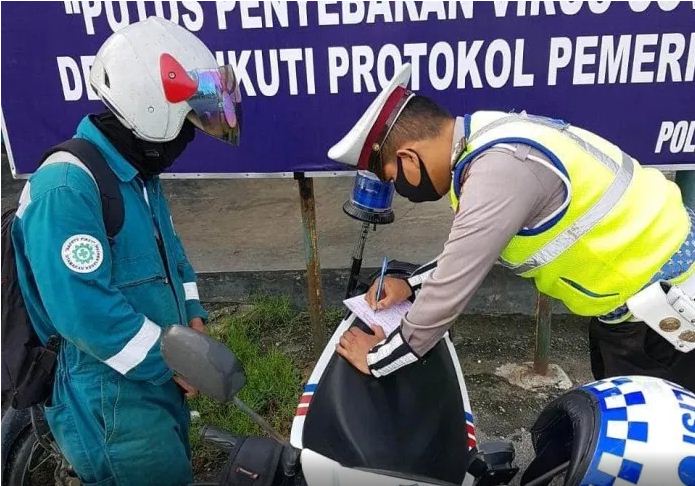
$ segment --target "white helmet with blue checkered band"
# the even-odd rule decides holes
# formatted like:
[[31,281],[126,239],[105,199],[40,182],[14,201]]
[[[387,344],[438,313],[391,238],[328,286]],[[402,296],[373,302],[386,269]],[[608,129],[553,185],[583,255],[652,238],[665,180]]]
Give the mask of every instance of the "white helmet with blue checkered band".
[[[631,376],[606,379],[591,383],[563,395],[547,406],[531,429],[536,457],[524,474],[521,484],[526,484],[567,462],[564,484],[575,486],[654,486],[695,486],[695,393],[662,379],[642,376]],[[549,484],[543,480],[537,484]]]

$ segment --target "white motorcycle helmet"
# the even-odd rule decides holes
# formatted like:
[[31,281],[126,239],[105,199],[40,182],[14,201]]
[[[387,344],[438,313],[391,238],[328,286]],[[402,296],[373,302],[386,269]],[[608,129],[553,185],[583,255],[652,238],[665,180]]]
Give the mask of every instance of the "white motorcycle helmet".
[[531,430],[536,457],[524,473],[521,484],[548,484],[548,472],[565,469],[564,484],[570,486],[588,485],[603,486],[691,486],[695,485],[695,393],[662,379],[642,376],[629,376],[601,380],[571,391],[555,400],[544,409]]
[[152,142],[165,142],[174,139],[179,133],[186,117],[204,133],[238,146],[241,126],[241,98],[238,83],[231,66],[219,67],[212,53],[197,37],[185,29],[169,21],[156,17],[151,17],[121,29],[110,36],[98,51],[90,73],[90,83],[101,99],[120,121],[140,138]]

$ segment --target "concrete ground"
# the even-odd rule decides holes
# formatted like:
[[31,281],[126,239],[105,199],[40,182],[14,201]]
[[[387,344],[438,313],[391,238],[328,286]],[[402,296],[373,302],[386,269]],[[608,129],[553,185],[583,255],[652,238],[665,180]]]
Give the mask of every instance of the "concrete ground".
[[[263,179],[186,180],[164,180],[164,186],[169,198],[175,224],[184,242],[190,259],[198,272],[221,272],[299,270],[305,268],[302,226],[297,182],[292,179]],[[397,223],[382,227],[370,235],[365,255],[365,266],[379,266],[383,255],[407,261],[427,261],[438,254],[447,236],[452,216],[444,197],[440,202],[417,205],[397,196],[394,203]],[[341,207],[350,194],[354,179],[350,177],[322,177],[314,179],[321,266],[328,269],[349,267],[351,253],[361,225],[344,214]],[[12,179],[7,159],[3,154],[2,165],[2,208],[15,204],[23,183]]]
[[[163,180],[177,230],[185,245],[189,258],[199,275],[199,284],[202,298],[209,301],[244,301],[252,294],[260,292],[288,294],[296,305],[306,305],[305,252],[297,182],[292,179],[265,179],[183,180]],[[440,253],[446,240],[452,219],[452,213],[445,198],[435,203],[414,204],[396,195],[393,206],[396,219],[393,224],[379,227],[369,235],[364,255],[363,267],[379,267],[383,257],[418,263],[430,261]],[[362,225],[343,213],[342,206],[349,197],[354,177],[320,177],[314,179],[318,233],[324,295],[327,305],[337,305],[342,299],[354,246]],[[532,286],[497,267],[483,285],[466,311],[476,313],[534,313],[535,296]],[[2,211],[15,205],[25,181],[12,179],[7,156],[2,156]]]
[[[291,179],[231,179],[211,181],[178,180],[165,182],[177,226],[181,229],[190,256],[200,271],[297,270],[305,268],[303,239],[297,182]],[[446,238],[452,217],[444,201],[417,206],[402,198],[397,198],[394,207],[398,223],[381,227],[369,236],[364,263],[368,266],[378,266],[385,253],[390,257],[408,261],[419,261],[436,256]],[[349,266],[351,253],[360,229],[360,223],[343,214],[342,205],[349,196],[354,179],[350,177],[314,178],[321,264],[323,268],[344,268]],[[208,224],[215,221],[214,228]]]

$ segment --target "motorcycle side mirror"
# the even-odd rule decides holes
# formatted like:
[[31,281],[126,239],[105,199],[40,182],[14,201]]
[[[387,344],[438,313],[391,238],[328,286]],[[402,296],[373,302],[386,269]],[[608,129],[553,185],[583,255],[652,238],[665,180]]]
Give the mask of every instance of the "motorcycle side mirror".
[[232,351],[227,348],[223,343],[205,334],[182,325],[174,325],[167,328],[163,333],[161,339],[161,351],[165,361],[171,369],[203,394],[220,401],[232,401],[236,395],[245,384],[245,374],[242,366]]

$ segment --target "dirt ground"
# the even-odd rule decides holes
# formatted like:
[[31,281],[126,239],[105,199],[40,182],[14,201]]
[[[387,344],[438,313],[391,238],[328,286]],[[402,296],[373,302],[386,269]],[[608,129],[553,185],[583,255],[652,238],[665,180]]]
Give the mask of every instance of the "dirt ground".
[[[528,431],[543,407],[562,392],[556,389],[548,389],[538,392],[531,392],[510,384],[494,374],[496,368],[507,363],[519,363],[533,360],[534,321],[532,317],[519,315],[505,316],[481,316],[464,316],[455,326],[453,338],[465,377],[475,418],[479,442],[487,440],[507,440],[513,442],[516,450],[517,465],[522,469],[512,484],[517,484],[522,472],[534,456]],[[565,315],[553,317],[550,357],[552,363],[558,364],[567,374],[575,386],[592,381],[589,363],[588,334],[588,319]]]

